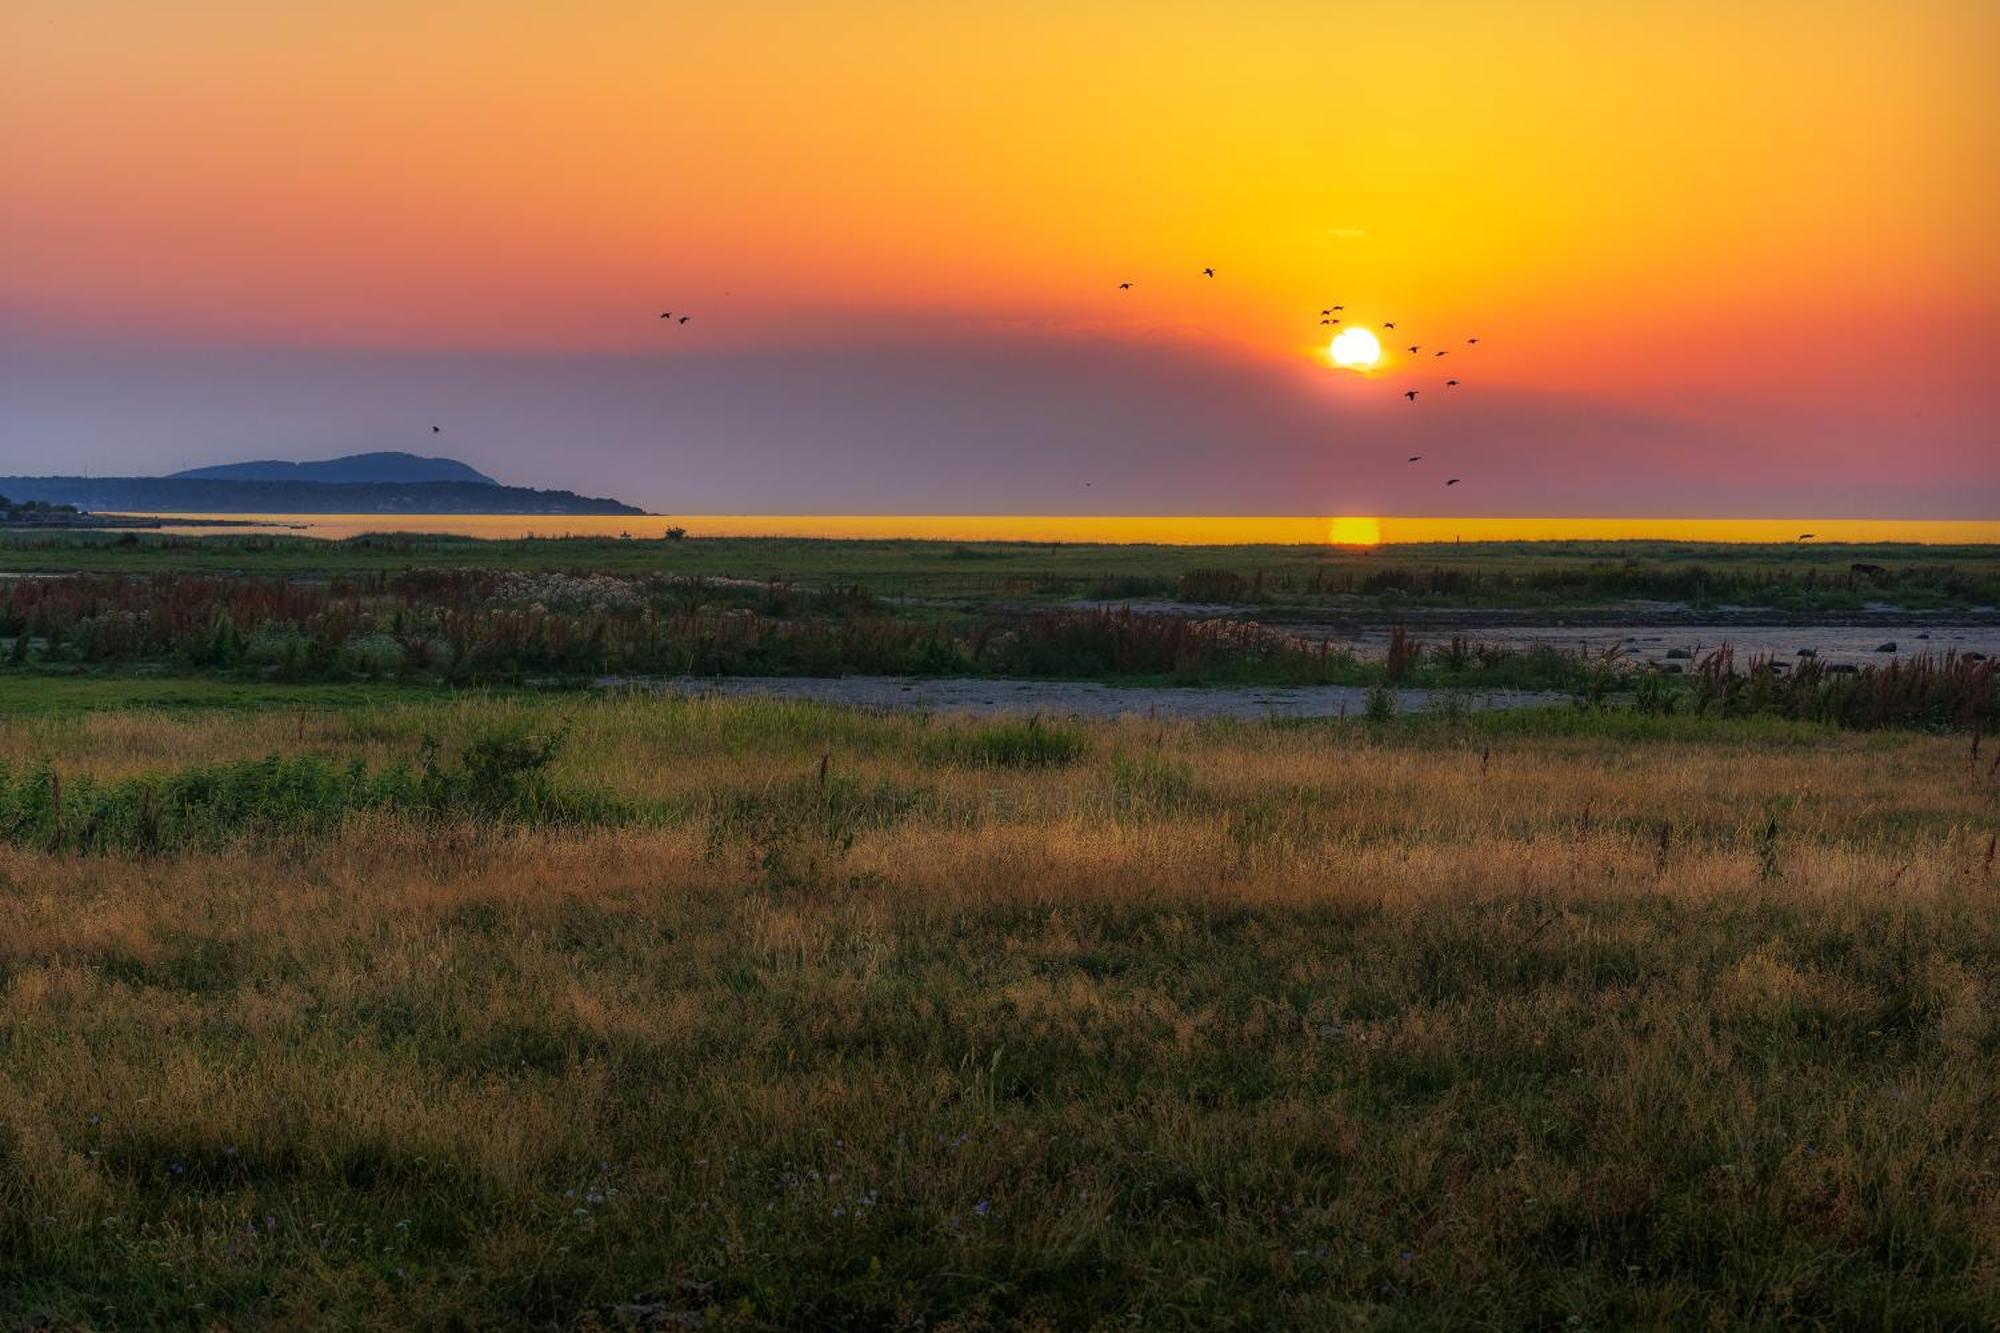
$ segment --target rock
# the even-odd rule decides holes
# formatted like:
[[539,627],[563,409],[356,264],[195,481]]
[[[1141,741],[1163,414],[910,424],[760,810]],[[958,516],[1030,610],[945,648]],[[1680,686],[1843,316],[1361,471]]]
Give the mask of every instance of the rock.
[[1916,634],[1914,637],[1919,640],[1927,640],[1931,638],[1931,635],[1927,632]]
[[1797,651],[1796,656],[1800,658],[1817,658],[1817,650],[1812,648],[1802,648]]
[[1692,658],[1692,651],[1684,648],[1671,648],[1665,652],[1664,657],[1669,660],[1687,660]]
[[1898,651],[1898,644],[1894,641],[1887,641],[1877,646],[1874,651],[1878,653],[1894,653]]

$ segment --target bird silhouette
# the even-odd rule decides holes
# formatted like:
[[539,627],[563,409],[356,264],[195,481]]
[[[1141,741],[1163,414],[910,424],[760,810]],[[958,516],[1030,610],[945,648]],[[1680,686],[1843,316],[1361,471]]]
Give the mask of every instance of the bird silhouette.
[[1797,540],[1801,541],[1812,540],[1817,534],[1809,532],[1800,534]]
[[1393,330],[1396,326],[1394,322],[1385,322],[1383,326],[1386,329]]
[[683,325],[690,320],[691,316],[683,315],[678,318],[677,323]]
[[1461,483],[1459,478],[1451,478],[1445,483],[1447,487],[1454,486]]
[[432,434],[441,434],[441,427],[434,424],[431,428]]
[[1413,463],[1421,460],[1422,456],[1420,455],[1413,455],[1408,457],[1407,462]]
[[1338,312],[1344,311],[1344,305],[1335,305],[1332,309],[1333,311]]
[[1446,387],[1456,387],[1459,385],[1460,381],[1454,377],[1446,381]]
[[1404,394],[1407,400],[1414,401],[1418,395],[1418,390],[1406,390]]
[[662,312],[659,318],[663,320],[671,318],[672,312],[667,310],[666,312]]
[[1336,322],[1335,320],[1328,318],[1323,318],[1318,322],[1323,326],[1329,326]]
[[1118,290],[1130,290],[1133,285],[1130,281],[1118,283]]
[[1439,350],[1433,353],[1435,357],[1442,357],[1448,353],[1443,350]]
[[1466,340],[1469,345],[1474,345],[1476,344],[1481,340],[1477,337],[1471,337]]
[[1421,349],[1416,345],[1410,345],[1407,349],[1409,353],[1414,354]]
[[1215,270],[1211,267],[1205,267],[1202,271],[1203,276],[1210,278],[1215,278]]

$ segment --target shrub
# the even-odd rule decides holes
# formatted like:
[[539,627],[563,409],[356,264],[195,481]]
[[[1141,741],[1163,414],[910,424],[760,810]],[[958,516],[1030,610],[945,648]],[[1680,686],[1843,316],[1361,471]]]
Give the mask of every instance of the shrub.
[[1188,571],[1178,579],[1176,594],[1180,600],[1195,602],[1239,602],[1245,600],[1250,590],[1249,582],[1241,575],[1232,570],[1217,568],[1196,568]]
[[359,758],[340,768],[315,755],[192,766],[176,771],[100,782],[87,775],[65,776],[45,761],[16,776],[0,767],[0,841],[44,850],[102,854],[216,850],[244,840],[331,836],[352,811],[386,810],[428,818],[464,818],[549,823],[612,823],[633,818],[634,811],[603,796],[557,789],[544,772],[561,738],[502,735],[475,739],[451,766],[439,761],[436,743],[428,743],[418,772],[401,763],[371,772]]

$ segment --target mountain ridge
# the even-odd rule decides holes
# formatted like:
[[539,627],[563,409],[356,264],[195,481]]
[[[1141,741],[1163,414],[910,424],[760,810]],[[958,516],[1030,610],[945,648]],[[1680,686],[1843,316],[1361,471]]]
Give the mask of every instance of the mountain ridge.
[[497,480],[455,459],[393,450],[355,453],[322,460],[301,461],[266,459],[191,468],[168,474],[166,480],[282,482],[310,482],[334,484],[375,483],[456,482],[497,485]]
[[0,476],[0,492],[20,502],[36,501],[71,505],[91,513],[361,514],[643,515],[648,511],[610,498],[584,496],[568,490],[546,490],[472,481],[350,482],[237,480],[175,477]]

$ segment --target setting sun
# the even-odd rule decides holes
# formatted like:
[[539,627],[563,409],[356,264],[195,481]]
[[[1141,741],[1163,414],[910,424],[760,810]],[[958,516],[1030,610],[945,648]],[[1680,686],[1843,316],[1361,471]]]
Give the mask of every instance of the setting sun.
[[1371,368],[1379,362],[1381,354],[1380,343],[1373,333],[1361,327],[1349,327],[1333,338],[1328,351],[1335,364],[1343,368],[1360,369]]

